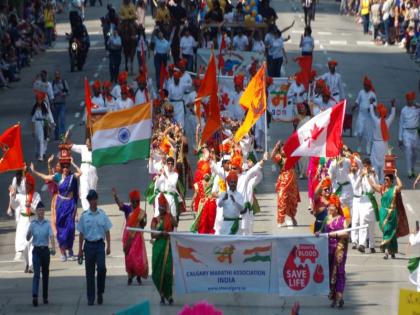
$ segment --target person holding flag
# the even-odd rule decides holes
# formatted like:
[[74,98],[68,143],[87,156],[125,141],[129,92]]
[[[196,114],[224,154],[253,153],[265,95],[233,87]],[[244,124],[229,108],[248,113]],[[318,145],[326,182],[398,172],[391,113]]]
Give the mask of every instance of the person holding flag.
[[321,77],[325,82],[331,92],[332,97],[337,101],[340,101],[345,99],[345,95],[343,85],[342,78],[340,74],[336,72],[336,68],[338,64],[336,60],[329,60],[328,63],[329,72],[326,73]]
[[420,292],[420,232],[418,229],[416,232],[409,235],[409,240],[410,250],[412,258],[409,259],[408,264],[408,269],[410,273],[409,278],[410,282],[416,286],[417,293],[418,292]]

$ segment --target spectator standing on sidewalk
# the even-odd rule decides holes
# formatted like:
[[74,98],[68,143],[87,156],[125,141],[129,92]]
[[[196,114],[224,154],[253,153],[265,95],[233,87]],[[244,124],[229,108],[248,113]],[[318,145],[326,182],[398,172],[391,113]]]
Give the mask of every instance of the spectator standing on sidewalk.
[[369,28],[370,12],[370,7],[371,5],[370,0],[361,0],[360,7],[360,14],[362,18],[363,24],[363,32],[366,36],[369,32]]
[[[43,304],[48,304],[48,284],[49,276],[50,254],[55,256],[55,244],[54,235],[52,232],[50,220],[45,219],[45,207],[41,200],[39,201],[36,207],[37,219],[31,222],[26,238],[28,242],[32,237],[33,251],[32,259],[34,272],[32,288],[33,306],[38,306],[38,297],[40,274],[42,271]],[[51,248],[48,247],[51,242]]]
[[[110,244],[110,231],[112,224],[105,212],[97,207],[97,202],[98,196],[96,190],[90,190],[86,198],[90,205],[89,210],[84,211],[81,216],[77,228],[79,232],[79,261],[85,254],[85,264],[87,288],[87,293],[88,305],[93,305],[95,298],[95,266],[97,270],[97,304],[103,304],[103,295],[105,288],[106,271],[105,258],[105,254],[108,255],[111,253]],[[106,250],[105,248],[105,244],[104,239],[106,239]]]
[[66,98],[69,92],[68,84],[66,80],[62,79],[60,70],[56,70],[54,79],[52,83],[53,90],[54,96],[54,103],[53,110],[54,120],[56,124],[55,131],[55,140],[59,140],[60,138],[64,136],[66,129],[65,122],[65,118]]
[[44,18],[45,43],[46,47],[48,48],[52,46],[53,36],[55,25],[55,15],[53,7],[50,2],[48,2],[45,7],[43,12]]

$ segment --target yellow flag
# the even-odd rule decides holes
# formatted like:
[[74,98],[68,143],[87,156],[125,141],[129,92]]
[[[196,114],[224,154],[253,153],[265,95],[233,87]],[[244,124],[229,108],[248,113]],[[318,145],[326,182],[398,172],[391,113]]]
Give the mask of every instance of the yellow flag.
[[237,131],[234,137],[234,142],[239,142],[249,131],[261,116],[264,115],[267,107],[266,96],[266,92],[265,63],[264,63],[249,83],[247,87],[243,93],[239,101],[239,104],[248,109],[247,114],[244,121],[240,127]]

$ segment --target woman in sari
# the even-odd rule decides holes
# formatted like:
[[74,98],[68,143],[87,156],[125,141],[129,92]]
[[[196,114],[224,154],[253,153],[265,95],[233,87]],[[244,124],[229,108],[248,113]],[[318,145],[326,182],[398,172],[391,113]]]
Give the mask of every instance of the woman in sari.
[[[397,194],[402,190],[402,183],[395,171],[395,176],[392,174],[386,174],[384,178],[384,184],[382,185],[377,184],[368,178],[370,184],[376,192],[381,193],[381,205],[379,211],[379,227],[383,234],[381,245],[381,249],[385,252],[384,259],[388,259],[389,255],[394,259],[395,255],[398,251],[397,234],[398,223]],[[396,179],[396,184],[394,184],[394,176]]]
[[213,183],[213,179],[215,179],[211,177],[211,170],[209,162],[204,162],[199,165],[201,179],[194,184],[194,191],[195,189],[192,205],[194,211],[197,211],[197,215],[190,229],[191,232],[197,232],[200,234],[215,234],[214,225],[216,217],[216,211],[217,207],[215,199],[212,194]]
[[127,285],[131,285],[134,277],[135,277],[139,285],[142,283],[141,278],[147,279],[148,275],[148,263],[146,250],[143,233],[141,232],[129,231],[127,227],[144,228],[147,223],[147,215],[145,211],[140,208],[140,192],[137,190],[130,191],[129,195],[130,205],[124,204],[118,197],[115,188],[112,188],[112,192],[114,199],[118,206],[120,211],[124,212],[125,218],[126,220],[122,239],[125,258],[126,271],[128,276]]
[[[34,174],[45,181],[54,181],[58,186],[58,193],[56,198],[52,200],[51,211],[56,214],[55,223],[57,235],[56,235],[61,254],[61,261],[64,262],[67,260],[77,260],[77,257],[73,255],[73,246],[75,234],[75,220],[77,212],[78,190],[78,185],[77,180],[82,173],[71,157],[70,163],[66,161],[60,161],[62,173],[56,173],[53,175],[47,175],[36,171],[32,162],[31,165],[31,169]],[[73,173],[70,169],[70,164],[77,170]]]
[[176,218],[171,215],[168,203],[163,193],[159,193],[158,202],[159,215],[153,218],[151,224],[151,229],[160,232],[152,233],[152,238],[154,239],[152,253],[152,278],[161,298],[160,304],[165,304],[165,298],[169,304],[173,304],[172,292],[173,276],[172,253],[171,255],[170,241],[168,232],[172,232],[177,225],[178,224]]
[[[347,228],[346,218],[345,218],[341,209],[341,205],[339,197],[336,195],[331,195],[329,199],[328,211],[328,215],[325,219],[320,232],[328,233],[329,247],[329,259],[330,281],[330,290],[329,299],[332,300],[331,307],[335,307],[338,303],[338,308],[343,308],[344,304],[343,294],[345,286],[345,267],[347,255],[348,241],[349,236],[348,232],[340,231]],[[319,232],[315,233],[318,237]]]
[[294,226],[297,226],[297,221],[295,217],[296,216],[298,203],[300,202],[300,198],[298,186],[295,172],[293,168],[286,170],[283,168],[286,162],[282,148],[282,144],[281,141],[278,141],[273,149],[271,153],[271,158],[273,162],[280,167],[280,173],[278,177],[276,186],[277,200],[277,222],[279,227],[284,226],[285,222],[286,215],[290,217],[292,221]]
[[318,184],[316,189],[315,189],[313,206],[311,212],[311,214],[315,216],[314,231],[315,233],[321,230],[324,221],[328,214],[329,201],[332,191],[332,185],[330,177],[326,177]]

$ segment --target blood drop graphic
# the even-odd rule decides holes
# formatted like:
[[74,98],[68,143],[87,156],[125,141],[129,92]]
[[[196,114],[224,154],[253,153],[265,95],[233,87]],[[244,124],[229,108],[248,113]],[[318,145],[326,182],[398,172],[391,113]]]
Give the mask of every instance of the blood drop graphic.
[[318,264],[317,265],[314,272],[313,279],[315,283],[322,283],[324,280],[324,274],[322,265]]
[[298,247],[294,246],[286,260],[283,271],[283,276],[285,281],[290,289],[298,291],[304,289],[308,284],[310,280],[310,270],[307,264],[301,265],[296,265],[295,261],[297,257],[297,248]]

